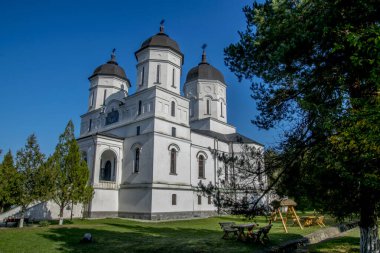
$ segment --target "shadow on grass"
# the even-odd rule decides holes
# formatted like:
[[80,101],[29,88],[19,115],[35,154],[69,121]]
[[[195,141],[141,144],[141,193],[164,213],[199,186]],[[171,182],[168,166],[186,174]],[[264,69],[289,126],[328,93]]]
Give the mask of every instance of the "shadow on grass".
[[[221,233],[203,229],[162,228],[146,227],[134,225],[122,224],[110,224],[111,228],[107,226],[103,229],[85,228],[50,228],[48,233],[40,234],[44,237],[55,242],[59,251],[66,252],[161,252],[220,252],[224,251],[231,252],[252,252],[252,245],[246,245],[234,240],[221,240]],[[95,243],[84,244],[78,243],[85,233],[92,233]]]
[[[98,224],[87,224],[86,227],[80,225],[72,227],[54,227],[50,228],[45,232],[38,235],[53,242],[57,251],[62,252],[150,252],[254,252],[260,252],[264,249],[285,240],[293,238],[300,238],[298,234],[282,234],[277,233],[268,235],[271,239],[267,245],[247,244],[237,241],[232,238],[228,240],[221,239],[223,233],[219,226],[218,222],[212,223],[207,225],[198,220],[182,225],[167,223],[139,223],[114,219],[105,220]],[[95,241],[94,243],[84,244],[78,243],[85,233],[91,233]],[[229,217],[228,220],[234,220]],[[218,221],[223,220],[218,218]]]
[[349,236],[345,236],[343,237],[335,238],[326,240],[321,242],[320,243],[309,246],[309,251],[310,253],[323,252],[329,253],[340,252],[355,253],[360,251],[360,239],[357,237]]

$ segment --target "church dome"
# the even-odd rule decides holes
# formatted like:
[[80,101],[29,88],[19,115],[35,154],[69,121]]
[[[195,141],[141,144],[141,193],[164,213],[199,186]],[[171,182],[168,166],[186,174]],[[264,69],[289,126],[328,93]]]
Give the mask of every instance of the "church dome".
[[217,69],[211,65],[206,61],[206,55],[204,51],[203,52],[202,57],[202,61],[195,67],[191,69],[188,73],[186,77],[186,83],[191,81],[200,79],[213,80],[217,80],[223,83],[225,83],[224,77],[222,73]]
[[95,69],[93,73],[89,78],[90,79],[98,75],[103,75],[116,76],[124,80],[125,80],[130,84],[129,80],[127,77],[123,68],[119,66],[117,62],[116,63],[116,58],[114,52],[113,52],[111,56],[111,59],[106,63],[99,66]]
[[183,54],[180,49],[178,43],[172,39],[166,34],[164,32],[164,28],[162,24],[161,24],[160,28],[160,32],[145,40],[141,45],[140,50],[136,51],[135,55],[146,48],[150,47],[154,47],[169,48],[181,55],[183,59],[184,58]]

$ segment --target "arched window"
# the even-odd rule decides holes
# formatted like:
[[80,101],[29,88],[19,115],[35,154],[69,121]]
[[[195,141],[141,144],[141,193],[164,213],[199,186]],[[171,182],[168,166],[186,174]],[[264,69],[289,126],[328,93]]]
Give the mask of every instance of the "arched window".
[[176,166],[177,152],[175,148],[172,148],[170,152],[170,174],[176,174]]
[[209,116],[210,112],[210,101],[211,100],[207,99],[206,104],[206,114],[208,114]]
[[140,100],[138,104],[138,115],[141,115],[142,109],[142,101]]
[[171,103],[171,116],[173,116],[174,118],[175,114],[175,103],[173,100]]
[[198,164],[199,178],[205,178],[205,173],[204,168],[205,160],[203,155],[199,155],[198,160]]
[[160,66],[158,63],[156,73],[156,83],[160,83]]
[[140,150],[141,149],[137,148],[135,150],[135,154],[134,169],[134,173],[138,173],[139,171],[139,166],[140,154]]

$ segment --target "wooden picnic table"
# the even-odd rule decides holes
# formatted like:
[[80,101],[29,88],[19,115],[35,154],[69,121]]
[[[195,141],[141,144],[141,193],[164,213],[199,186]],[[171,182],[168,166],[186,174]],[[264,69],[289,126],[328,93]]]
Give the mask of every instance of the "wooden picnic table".
[[320,225],[318,226],[323,227],[325,226],[324,221],[324,216],[302,216],[301,219],[305,227],[315,225]]
[[247,236],[244,232],[245,229],[252,229],[258,226],[258,225],[254,223],[251,223],[247,224],[236,224],[230,227],[235,228],[239,229],[238,230],[238,235],[237,240],[244,241],[246,241],[247,237]]
[[316,216],[303,216],[302,215],[301,220],[303,223],[303,225],[304,227],[311,226],[313,225],[314,221],[316,218]]

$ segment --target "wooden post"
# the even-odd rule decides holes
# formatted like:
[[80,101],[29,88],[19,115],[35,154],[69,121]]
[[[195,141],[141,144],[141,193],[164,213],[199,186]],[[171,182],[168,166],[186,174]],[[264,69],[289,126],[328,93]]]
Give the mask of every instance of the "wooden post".
[[298,216],[297,215],[293,206],[290,206],[292,207],[288,207],[292,209],[291,210],[293,213],[296,219],[298,224],[303,231],[303,228],[301,224]]
[[280,216],[282,223],[286,233],[288,233],[288,231],[285,223],[282,215],[281,210],[282,209],[278,208],[278,212]]

